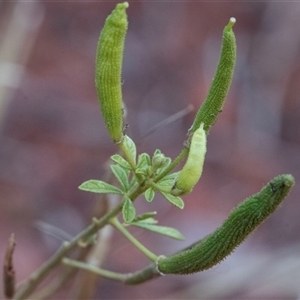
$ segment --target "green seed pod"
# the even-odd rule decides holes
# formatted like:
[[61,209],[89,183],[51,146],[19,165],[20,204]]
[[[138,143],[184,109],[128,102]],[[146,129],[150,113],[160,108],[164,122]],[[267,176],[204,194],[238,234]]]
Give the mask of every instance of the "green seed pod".
[[203,167],[206,151],[206,133],[204,129],[204,125],[202,122],[200,126],[193,134],[190,146],[188,157],[186,162],[183,168],[180,172],[171,191],[173,195],[177,196],[185,194],[190,193],[200,178],[202,173]]
[[272,213],[274,212],[288,194],[294,184],[294,179],[292,175],[280,175],[271,180],[260,192],[250,197],[243,202],[232,211],[226,221],[218,229],[203,240],[176,254],[168,257],[160,257],[157,263],[158,270],[165,274],[190,274],[208,269],[219,263],[247,238],[248,235]]
[[236,18],[230,18],[228,25],[224,28],[223,35],[221,52],[219,61],[216,72],[211,85],[207,96],[204,102],[199,109],[197,113],[193,124],[189,131],[192,134],[199,126],[202,121],[205,125],[204,129],[207,133],[210,128],[215,122],[219,113],[222,111],[223,105],[229,89],[232,80],[236,59],[236,42],[234,33],[232,28],[236,21]]
[[99,38],[96,57],[96,64],[95,81],[97,93],[105,124],[114,143],[120,143],[123,137],[123,111],[122,100],[121,77],[124,43],[128,25],[126,9],[130,5],[126,2],[117,4],[117,6],[107,18]]

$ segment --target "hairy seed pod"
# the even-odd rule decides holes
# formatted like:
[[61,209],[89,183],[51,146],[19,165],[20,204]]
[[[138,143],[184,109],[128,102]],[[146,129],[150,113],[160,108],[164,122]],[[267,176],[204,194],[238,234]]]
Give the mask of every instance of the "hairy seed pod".
[[210,128],[215,122],[219,113],[222,111],[223,105],[229,89],[232,80],[236,59],[236,42],[234,33],[232,28],[236,21],[236,18],[230,18],[228,25],[224,28],[223,35],[221,52],[219,61],[216,72],[211,85],[207,96],[204,102],[199,109],[197,113],[193,124],[189,131],[192,134],[199,126],[202,121],[205,125],[204,129],[207,133]]
[[204,129],[204,125],[202,122],[200,126],[193,134],[190,146],[188,157],[186,162],[183,168],[180,172],[171,191],[173,195],[177,196],[185,194],[190,193],[200,178],[202,173],[203,167],[206,151],[206,133]]
[[114,143],[120,143],[123,137],[123,113],[121,81],[122,61],[123,59],[124,43],[128,25],[126,9],[130,5],[126,2],[117,4],[117,6],[107,18],[99,38],[96,57],[96,64],[95,81],[97,93],[105,124]]
[[232,211],[226,221],[218,229],[203,240],[176,254],[168,257],[160,257],[157,263],[158,270],[165,274],[190,274],[208,269],[219,263],[247,238],[248,235],[272,213],[276,210],[281,203],[288,194],[294,184],[294,179],[292,175],[280,175],[271,180],[260,192],[250,197],[243,202]]

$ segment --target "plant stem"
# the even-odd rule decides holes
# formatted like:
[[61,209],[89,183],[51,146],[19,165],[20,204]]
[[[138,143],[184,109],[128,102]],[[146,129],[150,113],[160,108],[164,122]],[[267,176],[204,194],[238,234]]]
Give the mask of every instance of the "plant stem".
[[[62,259],[69,251],[77,246],[80,240],[85,240],[89,237],[94,234],[100,229],[109,223],[109,220],[116,216],[116,215],[122,211],[123,202],[119,204],[105,215],[99,219],[94,219],[92,224],[86,228],[76,236],[69,242],[64,242],[58,251],[51,257],[39,268],[31,274],[27,281],[19,288],[15,295],[12,299],[17,300],[23,299],[30,295],[42,280],[47,276],[49,272],[53,269],[60,263]],[[128,196],[133,201],[142,193],[146,190],[146,187],[137,186]]]
[[152,261],[154,262],[157,260],[158,256],[153,253],[143,245],[121,224],[117,218],[118,217],[115,217],[110,220],[110,224],[112,225],[122,233],[130,242],[144,254]]
[[156,264],[152,263],[151,264],[143,269],[136,272],[127,274],[125,279],[124,279],[123,283],[129,285],[135,285],[140,284],[155,278],[158,277],[163,276],[164,274],[158,271]]
[[124,273],[126,274],[114,272],[102,269],[89,264],[65,258],[61,261],[66,265],[82,269],[107,278],[122,282],[126,284],[131,285],[139,284],[154,278],[162,276],[163,274],[157,271],[155,263],[153,263],[145,268],[136,272],[132,273]]
[[32,274],[24,285],[20,287],[20,290],[16,294],[13,299],[17,300],[26,298],[47,275],[49,271],[56,267],[60,262],[63,257],[72,249],[77,246],[78,242],[81,240],[85,240],[91,235],[95,233],[100,229],[106,225],[110,219],[118,214],[122,209],[123,202],[118,205],[104,216],[98,220],[97,219],[90,225],[80,233],[76,236],[69,242],[64,242],[58,251],[47,261],[38,269]]
[[139,284],[154,278],[162,276],[163,274],[157,271],[156,265],[153,263],[143,269],[133,273],[122,274],[122,273],[113,272],[96,267],[92,265],[67,258],[65,258],[61,261],[66,265],[71,266],[77,268],[88,271],[101,276],[118,281],[120,281],[125,284],[132,285]]
[[62,275],[55,277],[47,286],[42,289],[31,295],[31,298],[37,300],[45,299],[52,295],[58,290],[62,287],[62,285],[68,281],[72,278],[73,278],[77,271],[72,268],[68,268],[63,271]]
[[125,275],[124,274],[110,271],[99,268],[90,264],[89,264],[66,258],[65,257],[62,261],[62,263],[69,266],[78,268],[86,270],[94,273],[107,278],[119,281],[124,281],[125,277]]
[[[80,240],[86,240],[90,236],[106,225],[109,221],[111,219],[121,212],[123,204],[122,202],[109,212],[105,215],[99,219],[94,220],[94,222],[76,236],[69,242],[65,242],[55,254],[49,259],[39,268],[35,272],[31,274],[29,278],[18,290],[15,295],[13,299],[18,300],[23,299],[30,295],[42,280],[47,276],[49,272],[57,266],[61,261],[64,256],[72,249],[77,246]],[[157,182],[165,176],[172,170],[186,157],[188,153],[188,149],[184,148],[181,152],[165,170],[152,181]],[[148,188],[145,186],[139,186],[130,193],[129,198],[133,201],[142,193]],[[152,260],[155,260],[156,255],[155,255],[149,251],[147,256]],[[121,149],[125,147],[120,147]]]

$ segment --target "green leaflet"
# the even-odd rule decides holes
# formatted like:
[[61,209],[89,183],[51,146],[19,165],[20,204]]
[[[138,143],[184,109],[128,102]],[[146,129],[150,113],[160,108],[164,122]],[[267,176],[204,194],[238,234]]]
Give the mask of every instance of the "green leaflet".
[[177,240],[184,240],[184,236],[176,229],[169,227],[153,224],[149,223],[148,220],[141,220],[143,221],[131,222],[130,225],[133,226],[139,227],[141,228],[158,233],[159,234],[164,235]]
[[124,202],[122,210],[123,220],[126,222],[124,223],[129,223],[133,221],[136,215],[136,211],[134,206],[131,200],[127,197]]
[[155,192],[152,188],[148,188],[144,193],[145,198],[147,202],[152,202],[155,196]]
[[81,190],[95,193],[118,194],[123,194],[123,190],[122,192],[120,189],[105,182],[100,180],[89,180],[87,181],[82,183],[78,188]]
[[129,136],[125,135],[122,141],[122,144],[124,148],[125,149],[128,156],[125,158],[127,158],[129,163],[131,162],[135,167],[136,163],[136,157],[137,153],[136,146],[134,142]]
[[185,208],[184,207],[184,203],[182,199],[180,197],[172,195],[171,194],[160,191],[163,196],[172,204],[181,209]]
[[126,10],[129,5],[126,1],[123,3],[117,4],[117,6],[107,18],[99,38],[96,57],[96,62],[95,81],[97,93],[103,118],[112,140],[115,144],[121,142],[123,137],[123,108],[122,101],[121,78],[122,63],[125,37],[128,25]]
[[159,222],[152,218],[158,213],[155,211],[153,212],[148,212],[141,215],[136,216],[134,220],[132,222],[146,221],[151,223],[152,224],[157,224],[155,223]]
[[123,191],[128,191],[129,189],[129,177],[128,179],[129,172],[127,172],[127,170],[123,168],[119,165],[115,164],[116,165],[111,165],[110,167],[113,173],[122,187]]
[[235,18],[230,18],[228,25],[224,28],[223,35],[221,52],[219,61],[216,72],[211,85],[207,96],[204,102],[199,109],[197,113],[193,124],[189,131],[191,134],[199,127],[202,122],[205,124],[204,128],[207,133],[210,128],[215,122],[219,113],[222,111],[223,105],[229,89],[232,80],[236,59],[236,42],[234,33],[232,28],[236,21]]
[[294,184],[294,179],[292,175],[280,175],[271,180],[260,192],[248,198],[234,209],[230,214],[226,221],[217,229],[205,239],[195,244],[189,248],[169,257],[160,257],[157,263],[158,270],[165,274],[188,274],[205,270],[210,268],[222,261],[227,256],[246,239],[249,234],[273,212],[274,212],[288,194]]
[[124,169],[131,170],[131,166],[129,164],[123,157],[118,154],[114,154],[116,155],[112,155],[111,158],[111,159],[119,165],[123,167]]

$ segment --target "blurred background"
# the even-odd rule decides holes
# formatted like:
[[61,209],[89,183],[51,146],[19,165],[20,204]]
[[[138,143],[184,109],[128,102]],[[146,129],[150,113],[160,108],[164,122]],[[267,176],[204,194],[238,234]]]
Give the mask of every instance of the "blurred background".
[[[299,181],[300,173],[300,36],[300,2],[221,2],[183,1],[179,2],[149,1],[129,1],[129,28],[126,40],[123,71],[123,94],[127,113],[128,133],[138,144],[138,153],[146,151],[151,155],[157,147],[173,159],[178,154],[198,107],[204,99],[214,73],[220,50],[222,31],[231,16],[238,20],[234,28],[237,37],[238,57],[233,83],[224,109],[208,137],[208,151],[202,178],[191,194],[184,197],[186,206],[182,212],[159,196],[150,204],[142,198],[137,201],[138,213],[156,210],[161,225],[177,227],[187,238],[182,242],[138,230],[131,231],[156,254],[170,254],[205,236],[219,226],[234,206],[258,190],[277,174],[290,173]],[[0,248],[2,258],[10,233],[15,232],[17,244],[14,258],[18,281],[23,280],[57,250],[62,241],[76,234],[85,227],[102,207],[94,194],[85,193],[76,189],[82,182],[91,179],[105,180],[109,158],[116,150],[105,129],[98,105],[94,85],[94,65],[97,40],[105,19],[118,2],[112,1],[0,1]],[[90,279],[93,285],[82,299],[263,299],[300,299],[299,279],[300,275],[300,222],[299,185],[296,185],[286,202],[241,246],[227,259],[214,268],[198,274],[186,276],[167,276],[139,286],[127,286],[105,279]],[[109,249],[102,266],[112,271],[131,272],[146,266],[149,262],[118,233],[107,230],[104,242]],[[80,286],[84,281],[84,276],[77,276],[49,299],[80,299]],[[183,110],[188,112],[174,123],[163,126],[147,137],[142,137],[158,123]]]

